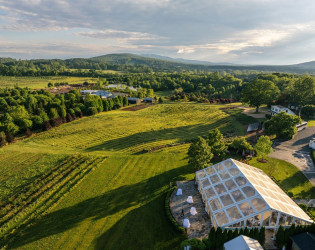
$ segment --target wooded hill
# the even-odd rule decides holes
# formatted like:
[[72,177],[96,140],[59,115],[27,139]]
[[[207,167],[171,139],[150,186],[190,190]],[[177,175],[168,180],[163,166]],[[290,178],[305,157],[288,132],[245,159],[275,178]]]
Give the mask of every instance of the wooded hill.
[[75,58],[63,60],[59,59],[45,59],[23,60],[17,60],[10,58],[0,58],[0,75],[13,75],[17,74],[22,75],[31,75],[35,70],[38,76],[38,71],[41,71],[40,75],[61,74],[70,70],[76,69],[107,70],[112,70],[125,72],[138,73],[163,72],[186,71],[196,70],[209,72],[220,71],[224,71],[228,72],[239,71],[272,72],[281,72],[305,74],[306,73],[315,73],[315,61],[292,65],[283,65],[279,66],[271,65],[228,65],[216,64],[194,61],[179,59],[175,59],[164,57],[157,58],[157,56],[151,57],[125,53],[120,54],[111,54],[89,58]]

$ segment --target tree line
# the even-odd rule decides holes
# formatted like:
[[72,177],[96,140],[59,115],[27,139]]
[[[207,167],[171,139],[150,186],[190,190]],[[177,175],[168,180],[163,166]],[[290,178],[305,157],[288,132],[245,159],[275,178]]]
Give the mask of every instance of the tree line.
[[70,92],[63,95],[59,94],[54,95],[45,90],[32,90],[28,88],[22,88],[16,87],[14,88],[10,88],[0,89],[0,114],[2,114],[0,118],[0,145],[2,146],[14,140],[14,136],[21,134],[31,135],[33,131],[48,130],[63,123],[72,121],[78,118],[89,115],[93,115],[103,111],[108,111],[118,109],[129,104],[127,97],[118,96],[108,99],[103,99],[99,96],[91,95],[86,95],[84,99],[78,90],[71,90]]

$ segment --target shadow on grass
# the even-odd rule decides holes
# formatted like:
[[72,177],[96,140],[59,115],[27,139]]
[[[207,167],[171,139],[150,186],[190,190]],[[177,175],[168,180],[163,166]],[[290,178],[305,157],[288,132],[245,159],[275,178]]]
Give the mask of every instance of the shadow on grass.
[[[281,183],[287,190],[290,189],[296,188],[300,186],[302,187],[303,186],[309,183],[309,181],[304,175],[302,172],[298,171],[293,175],[281,181]],[[315,197],[315,188],[313,185],[309,190],[305,191],[306,190],[302,190],[298,195],[299,198],[310,199],[314,199]]]
[[[142,246],[146,245],[149,250],[153,245],[161,243],[166,240],[176,235],[171,225],[167,220],[164,210],[164,191],[170,182],[180,180],[185,175],[192,172],[188,166],[184,166],[163,173],[132,185],[125,185],[92,198],[88,199],[73,206],[61,209],[48,214],[34,221],[32,226],[19,233],[12,244],[8,248],[17,248],[29,243],[57,234],[62,233],[75,227],[81,222],[87,219],[94,221],[113,215],[131,207],[140,206],[140,207],[131,212],[112,227],[109,231],[104,233],[95,243],[97,247],[104,246],[104,250],[107,243],[112,245],[113,249],[119,249],[114,244],[126,244],[124,250],[128,245],[140,249],[131,243],[136,239],[138,243]],[[135,225],[127,225],[128,232],[120,232],[120,228],[124,228],[129,221]],[[112,236],[116,243],[110,243]],[[146,239],[151,233],[153,235],[148,239]]]
[[[206,135],[210,129],[216,128],[220,126],[227,126],[230,118],[223,118],[211,124],[201,125],[195,125],[183,126],[174,128],[170,128],[159,130],[155,130],[149,131],[133,134],[128,136],[107,141],[92,147],[85,149],[85,151],[90,152],[104,150],[123,150],[128,148],[135,147],[139,145],[161,140],[167,140],[178,139],[177,142],[181,143],[191,139],[195,139],[198,136]],[[141,126],[141,124],[138,125]]]
[[153,200],[138,208],[131,211],[100,236],[94,241],[94,249],[175,249],[185,238],[176,231],[173,226],[165,215],[164,204],[165,195],[161,194]]

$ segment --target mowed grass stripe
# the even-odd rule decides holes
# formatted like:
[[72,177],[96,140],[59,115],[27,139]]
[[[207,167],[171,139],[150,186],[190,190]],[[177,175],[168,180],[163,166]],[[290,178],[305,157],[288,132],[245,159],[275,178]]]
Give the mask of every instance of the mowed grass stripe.
[[[83,238],[85,243],[87,240],[84,235],[90,226],[94,227],[95,223],[88,215],[91,214],[91,210],[96,206],[99,201],[96,198],[94,201],[90,202],[83,212],[82,216],[88,218],[80,222],[80,226],[70,230],[75,232],[75,238],[73,234],[64,234],[62,238],[55,244],[58,249],[74,249],[78,247],[82,249],[81,246]],[[124,164],[122,169],[113,177],[112,181],[109,180],[106,184],[102,185],[99,194],[101,194],[118,186],[119,186],[122,181],[124,181],[124,178],[128,178],[129,175],[137,164],[138,159],[136,158],[133,159],[127,158],[127,164]],[[110,168],[111,166],[106,164],[110,164],[108,160],[105,163],[104,168]],[[114,197],[108,197],[102,202],[107,202]],[[87,185],[86,188],[90,188]]]
[[[136,208],[140,206],[140,204],[135,204],[124,211],[123,213],[118,215],[120,217],[116,217],[118,214],[114,214],[108,217],[101,218],[96,221],[90,221],[90,223],[87,227],[85,232],[82,236],[83,241],[79,244],[77,244],[75,248],[82,248],[80,249],[94,248],[93,241],[96,235],[101,235],[102,231],[107,227],[105,226],[109,224],[111,216],[118,218],[120,218],[131,210]],[[144,171],[145,166],[150,166],[150,158],[143,159],[142,157],[137,157],[136,156],[137,160],[134,165],[131,169],[138,168],[136,172],[129,178],[130,174],[126,174],[124,179],[122,179],[122,183],[126,182],[127,183],[135,183],[147,178],[152,175],[153,169],[151,167],[152,171]],[[127,192],[125,196],[133,195]],[[116,197],[113,197],[113,203]],[[72,246],[67,246],[68,249]],[[138,165],[140,161],[141,165]],[[140,174],[144,172],[146,174]],[[131,167],[129,165],[128,169]],[[128,177],[128,182],[127,180]]]
[[[209,106],[201,106],[197,104],[176,104],[183,107],[178,111],[176,105],[167,105],[157,105],[149,108],[150,112],[146,111],[141,113],[142,110],[135,112],[130,112],[116,111],[100,114],[94,117],[90,117],[75,121],[70,124],[66,124],[45,133],[45,135],[40,134],[26,144],[39,143],[46,143],[55,147],[59,150],[63,147],[77,149],[91,149],[88,151],[99,150],[131,152],[128,148],[132,148],[136,144],[145,144],[160,138],[176,140],[181,139],[185,136],[192,137],[198,134],[206,132],[212,126],[217,126],[220,121],[222,125],[226,124],[226,119],[228,115],[214,107]],[[190,112],[189,108],[194,108],[197,112]],[[166,115],[159,116],[164,109]],[[88,126],[81,126],[87,122]],[[170,111],[174,113],[169,115]],[[125,114],[122,117],[121,113]]]

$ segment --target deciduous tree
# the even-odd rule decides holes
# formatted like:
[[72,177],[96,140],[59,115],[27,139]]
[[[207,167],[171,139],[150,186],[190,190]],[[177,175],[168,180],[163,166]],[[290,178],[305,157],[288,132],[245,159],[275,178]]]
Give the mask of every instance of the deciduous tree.
[[280,92],[278,87],[272,82],[268,80],[255,79],[249,83],[245,86],[242,92],[242,101],[249,104],[251,106],[256,108],[256,112],[260,111],[259,110],[259,107],[263,104],[269,104],[276,100],[279,95]]
[[261,158],[263,160],[271,153],[273,152],[272,146],[272,142],[271,142],[269,137],[267,136],[262,136],[258,139],[257,143],[254,148],[257,154],[258,158]]

